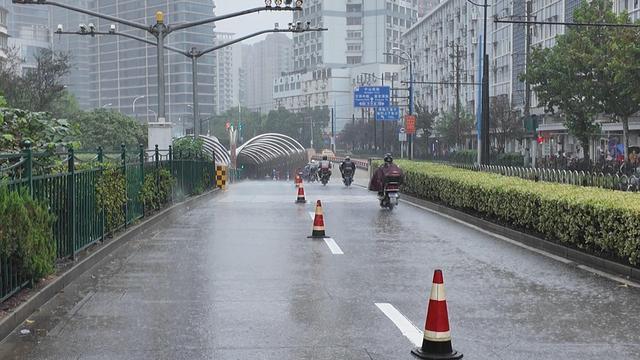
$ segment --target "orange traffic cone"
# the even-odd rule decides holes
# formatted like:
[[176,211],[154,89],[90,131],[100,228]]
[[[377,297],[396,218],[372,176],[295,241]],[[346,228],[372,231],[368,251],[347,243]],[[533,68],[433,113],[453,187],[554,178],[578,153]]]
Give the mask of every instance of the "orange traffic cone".
[[324,219],[323,214],[321,202],[322,201],[318,200],[316,206],[312,235],[308,238],[327,238],[325,231]]
[[306,203],[305,193],[304,192],[304,188],[302,184],[299,184],[297,198],[296,203]]
[[422,346],[412,350],[411,353],[422,359],[435,360],[442,360],[461,359],[464,355],[452,349],[451,336],[449,324],[447,307],[444,288],[443,276],[441,270],[435,270],[429,302]]

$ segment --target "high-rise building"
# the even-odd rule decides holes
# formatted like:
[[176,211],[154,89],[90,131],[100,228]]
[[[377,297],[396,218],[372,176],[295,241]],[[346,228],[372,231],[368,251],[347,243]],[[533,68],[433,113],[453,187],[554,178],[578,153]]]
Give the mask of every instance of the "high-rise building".
[[[71,68],[69,73],[64,80],[68,91],[74,94],[81,108],[86,109],[90,109],[91,97],[91,74],[89,70],[90,54],[88,50],[93,39],[85,36],[61,35],[52,34],[51,48],[56,51],[65,52],[70,55]],[[50,19],[49,28],[54,32],[61,24],[63,31],[78,31],[80,24],[89,25],[89,18],[87,15],[55,7],[46,7],[50,12]],[[87,9],[90,4],[90,0],[67,0],[65,4]]]
[[333,108],[336,122],[336,130],[340,131],[347,122],[351,122],[357,116],[361,116],[362,112],[353,108],[353,90],[362,74],[376,74],[380,86],[382,76],[387,73],[391,79],[401,70],[403,60],[397,56],[384,54],[395,48],[406,50],[400,36],[418,20],[419,0],[395,0],[375,1],[353,0],[309,0],[304,2],[303,11],[294,14],[294,24],[330,28],[328,32],[309,32],[293,35],[294,71],[274,80],[274,98],[278,105],[294,110],[301,111],[308,107]]
[[8,49],[8,37],[9,39],[8,32],[7,24],[8,18],[8,10],[4,7],[0,5],[0,59],[6,58],[6,53]]
[[[215,114],[220,114],[231,108],[240,105],[241,91],[241,79],[243,78],[242,59],[242,53],[243,47],[239,44],[235,44],[218,50],[214,53],[214,67],[215,71],[214,82],[214,94],[213,98]],[[220,45],[232,41],[235,34],[223,32],[215,32],[214,37],[214,45]]]
[[[131,39],[117,36],[97,36],[90,41],[88,50],[89,54],[90,90],[90,106],[112,108],[125,114],[150,121],[154,121],[158,105],[157,91],[156,48]],[[94,11],[149,25],[154,24],[156,11],[164,11],[166,23],[179,23],[198,20],[213,16],[214,5],[212,0],[178,0],[170,2],[163,0],[149,0],[142,2],[135,0],[91,0],[89,6]],[[174,123],[174,134],[181,134],[186,131],[180,124],[193,124],[192,105],[192,67],[191,60],[183,55],[167,51],[165,64],[166,100],[166,111],[167,121]],[[208,48],[213,44],[214,25],[204,25],[173,33],[167,37],[167,45],[186,50],[193,48]],[[214,56],[207,55],[199,59],[199,100],[201,117],[213,115]],[[154,37],[145,32],[118,25],[118,30],[154,41]],[[89,19],[101,31],[108,31],[112,23],[101,19]],[[140,98],[136,103],[135,114],[133,110],[133,103],[136,98]]]
[[[453,48],[458,43],[463,50],[458,64],[462,73],[460,97],[464,110],[476,114],[479,92],[481,55],[482,51],[483,10],[465,0],[443,0],[404,34],[402,39],[415,55],[415,72],[417,80],[440,83],[416,85],[416,98],[429,108],[443,113],[452,109],[456,101],[456,92],[453,84],[456,64]],[[525,85],[520,79],[520,75],[526,71],[526,26],[521,24],[490,23],[487,40],[487,52],[489,56],[489,97],[505,96],[514,110],[523,110],[525,102]],[[542,22],[573,22],[573,11],[581,4],[581,0],[531,0],[531,17]],[[539,130],[560,133],[554,139],[554,144],[565,144],[557,148],[567,152],[576,151],[576,141],[566,135],[567,131],[558,117],[544,116],[544,109],[539,108],[533,92],[531,102],[531,113],[540,115],[541,123]],[[557,36],[564,33],[566,29],[564,25],[531,25],[531,46],[550,47],[555,45]],[[493,0],[489,13],[490,21],[493,16],[525,19],[527,10],[525,1]],[[627,10],[633,19],[640,16],[638,1],[616,0],[613,5],[616,12]],[[611,131],[618,131],[622,127],[617,123],[615,128],[605,125]],[[506,151],[519,150],[515,145]]]
[[270,34],[263,40],[250,46],[245,47],[243,51],[243,68],[245,72],[245,84],[246,92],[245,105],[250,109],[256,111],[268,112],[274,108],[273,96],[274,92],[273,81],[283,73],[288,73],[293,69],[292,48],[292,40],[284,34]]
[[11,0],[0,0],[0,6],[8,11],[8,48],[14,48],[23,61],[20,70],[24,72],[27,69],[35,66],[35,55],[42,49],[50,48],[51,44],[51,34],[49,8],[45,6],[21,5],[13,4]]

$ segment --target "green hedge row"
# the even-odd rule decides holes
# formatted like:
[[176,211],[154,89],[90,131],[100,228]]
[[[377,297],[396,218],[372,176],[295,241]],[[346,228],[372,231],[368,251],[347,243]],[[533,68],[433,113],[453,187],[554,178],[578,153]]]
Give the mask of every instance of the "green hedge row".
[[451,207],[473,212],[489,219],[543,235],[546,239],[588,251],[595,254],[615,257],[634,265],[640,264],[640,194],[559,184],[536,182],[494,174],[469,171],[438,164],[401,161],[398,163],[406,173],[404,191],[417,197],[446,204]]

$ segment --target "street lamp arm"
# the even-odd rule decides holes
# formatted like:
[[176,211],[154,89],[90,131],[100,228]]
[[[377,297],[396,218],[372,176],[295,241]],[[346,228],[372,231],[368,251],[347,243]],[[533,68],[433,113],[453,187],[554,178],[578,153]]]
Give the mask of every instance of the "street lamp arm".
[[199,57],[220,49],[248,39],[254,37],[264,34],[269,33],[299,33],[309,31],[325,31],[328,29],[320,28],[315,28],[313,29],[306,29],[302,30],[294,29],[271,29],[259,31],[230,41],[204,50],[196,54],[197,57]]
[[187,23],[172,25],[169,29],[170,32],[207,24],[236,17],[258,12],[263,11],[300,11],[303,9],[300,7],[281,7],[266,6],[262,7],[258,7],[223,15],[209,18]]
[[146,31],[150,31],[150,27],[146,25],[120,18],[104,14],[81,8],[72,6],[67,4],[59,3],[54,1],[40,0],[12,0],[13,3],[18,4],[48,5],[54,6],[66,9],[77,12],[118,23]]
[[[108,33],[101,33],[101,35],[116,35],[139,41],[153,46],[157,46],[157,42],[141,37],[125,33],[119,32],[110,32]],[[174,47],[166,45],[164,45],[164,49],[190,57],[190,53]]]

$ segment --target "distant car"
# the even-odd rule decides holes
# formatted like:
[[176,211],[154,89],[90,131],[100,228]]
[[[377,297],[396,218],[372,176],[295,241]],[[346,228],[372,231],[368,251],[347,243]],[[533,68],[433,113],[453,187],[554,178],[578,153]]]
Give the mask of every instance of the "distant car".
[[326,156],[330,158],[333,157],[335,157],[335,153],[333,151],[326,149],[321,151],[321,156]]

